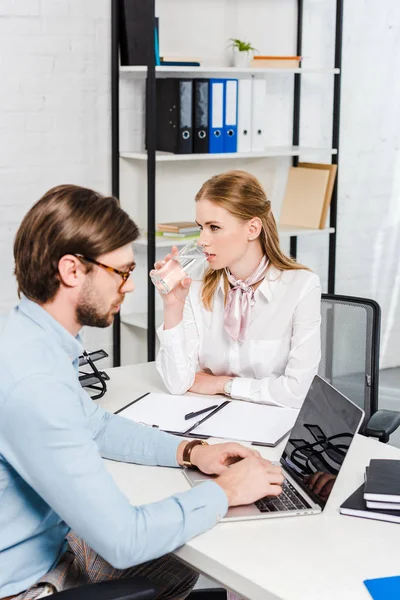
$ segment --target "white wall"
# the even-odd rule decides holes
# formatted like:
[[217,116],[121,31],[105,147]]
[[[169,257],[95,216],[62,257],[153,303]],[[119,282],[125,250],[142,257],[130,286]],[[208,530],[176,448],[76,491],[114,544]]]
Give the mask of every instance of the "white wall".
[[[12,246],[15,233],[23,215],[50,187],[64,183],[73,183],[94,188],[104,193],[110,193],[110,0],[0,0],[0,207],[0,312],[7,310],[17,302],[13,269]],[[110,332],[91,330],[88,336],[87,347],[102,345],[108,352],[112,350]]]
[[[12,271],[12,241],[23,214],[52,185],[69,182],[90,186],[108,194],[110,189],[110,0],[0,0],[0,62],[1,76],[0,99],[0,311],[5,311],[17,301]],[[395,175],[400,136],[398,109],[400,95],[397,60],[400,50],[400,4],[395,0],[380,4],[372,0],[354,0],[345,3],[339,216],[337,259],[337,292],[376,298],[383,308],[382,366],[400,365],[398,348],[400,340],[399,298],[399,178]],[[219,62],[228,61],[227,37],[248,37],[262,53],[292,53],[296,0],[157,0],[157,12],[160,18],[161,49],[167,52],[189,51]],[[303,77],[302,144],[329,146],[331,133],[330,119],[332,78]],[[312,66],[331,66],[333,57],[334,0],[305,0],[305,64]],[[290,138],[291,100],[291,77],[269,80],[268,132],[274,142]],[[289,161],[275,159],[248,164],[265,182],[275,210],[279,214],[283,172]],[[314,268],[326,284],[327,239],[299,239],[299,260]],[[187,202],[192,203],[194,186],[208,175],[207,169],[222,170],[238,165],[222,161],[216,166],[200,167],[193,173],[183,173],[178,190],[190,192]],[[160,185],[165,186],[163,207],[167,206],[177,178],[176,164],[160,173]],[[110,332],[91,331],[87,338],[88,348],[101,345],[110,351]],[[211,14],[217,30],[205,35]],[[183,19],[192,24],[187,30],[181,26]],[[142,105],[138,96],[136,109],[140,112]],[[145,193],[142,186],[138,189],[144,201]]]

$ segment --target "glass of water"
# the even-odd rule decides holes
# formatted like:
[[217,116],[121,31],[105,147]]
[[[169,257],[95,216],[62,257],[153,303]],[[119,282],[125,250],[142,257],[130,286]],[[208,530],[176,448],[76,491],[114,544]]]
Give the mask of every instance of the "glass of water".
[[161,294],[168,294],[184,279],[192,276],[197,269],[206,262],[206,257],[203,248],[199,245],[197,240],[193,240],[178,251],[180,252],[169,260],[159,269],[150,271],[150,277],[155,287],[159,290]]

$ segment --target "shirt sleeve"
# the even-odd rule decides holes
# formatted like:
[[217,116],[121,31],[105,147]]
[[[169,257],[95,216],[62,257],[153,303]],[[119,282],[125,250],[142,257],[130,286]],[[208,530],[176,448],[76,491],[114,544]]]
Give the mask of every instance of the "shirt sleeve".
[[234,378],[232,385],[232,398],[295,408],[300,408],[318,370],[321,354],[320,326],[321,322],[321,290],[318,276],[316,276],[310,279],[310,283],[305,289],[294,311],[291,342],[287,365],[283,376],[258,379],[240,377]]
[[178,467],[176,455],[178,447],[182,440],[181,438],[135,422],[122,416],[110,413],[97,405],[84,390],[81,390],[81,400],[86,417],[93,436],[99,448],[102,457],[123,462],[151,465]]
[[113,566],[121,569],[153,559],[172,551],[193,537],[209,529],[226,513],[228,506],[226,494],[214,481],[206,482],[184,493],[177,494],[159,502],[133,507],[116,485],[106,469],[93,436],[93,431],[77,394],[73,388],[55,381],[50,375],[35,375],[20,381],[2,404],[0,430],[4,444],[4,458],[62,519],[99,554]]
[[190,296],[186,299],[184,310],[183,319],[177,326],[171,329],[165,330],[163,323],[157,331],[160,343],[160,347],[156,361],[156,367],[165,385],[171,394],[175,394],[179,395],[187,392],[193,384],[196,372],[199,370],[199,334],[191,303]]

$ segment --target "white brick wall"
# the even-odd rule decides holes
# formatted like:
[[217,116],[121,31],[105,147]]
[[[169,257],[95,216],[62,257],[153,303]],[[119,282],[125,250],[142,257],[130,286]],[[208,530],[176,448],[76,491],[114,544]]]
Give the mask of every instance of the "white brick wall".
[[[15,282],[12,273],[12,241],[21,218],[30,206],[52,185],[69,182],[90,186],[104,192],[110,192],[110,0],[0,0],[0,257],[0,313],[16,302]],[[400,365],[400,320],[399,293],[400,277],[399,258],[400,179],[398,175],[399,115],[400,84],[397,74],[397,57],[400,51],[400,5],[397,0],[387,0],[383,5],[370,0],[354,0],[345,3],[339,216],[337,264],[337,292],[375,298],[381,304],[383,313],[382,344],[382,366]],[[313,56],[317,66],[327,64],[332,54],[333,0],[305,0],[306,56]],[[302,122],[303,142],[312,145],[316,139],[322,145],[331,143],[329,118],[322,123],[316,114],[323,110],[330,95],[328,83],[317,94],[314,80],[304,79],[305,107]],[[299,259],[312,267],[326,280],[327,240],[299,239]],[[256,29],[257,45],[272,53],[283,39],[270,24],[272,17]],[[87,336],[88,347],[101,345],[110,351],[110,331],[92,333]],[[288,0],[280,15],[280,22],[290,16],[296,4],[295,0]],[[280,3],[264,0],[262,6],[275,14],[280,8]],[[207,10],[222,10],[219,2],[207,2]],[[241,15],[240,22],[244,29],[237,34],[245,35],[246,15]],[[168,0],[168,9],[180,7],[180,2]],[[192,5],[197,17],[202,0]],[[166,0],[159,0],[160,13]],[[278,51],[288,51],[284,42]],[[167,12],[160,15],[165,23]],[[234,2],[232,7],[248,1]]]
[[[0,282],[0,312],[7,310],[16,303],[16,289],[13,274],[12,246],[14,235],[23,216],[34,202],[48,189],[56,184],[71,183],[92,187],[104,193],[110,193],[110,0],[0,0],[0,67],[1,73],[0,96]],[[111,353],[111,331],[85,331],[86,344],[89,348],[101,346]]]

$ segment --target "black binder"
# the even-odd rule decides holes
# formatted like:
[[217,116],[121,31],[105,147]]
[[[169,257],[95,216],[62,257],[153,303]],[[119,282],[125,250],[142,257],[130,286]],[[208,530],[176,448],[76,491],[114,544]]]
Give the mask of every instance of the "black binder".
[[157,100],[157,150],[181,154],[193,153],[193,124],[192,120],[193,94],[193,79],[180,79],[166,78],[157,80],[156,84]]
[[194,88],[193,91],[194,98],[193,113],[193,127],[194,131],[193,138],[193,153],[209,153],[209,127],[208,123],[209,89],[209,79],[195,79],[193,83]]
[[119,0],[120,57],[122,66],[131,65],[147,65],[150,60],[154,60],[155,45],[154,42],[154,20],[152,3],[141,0]]

